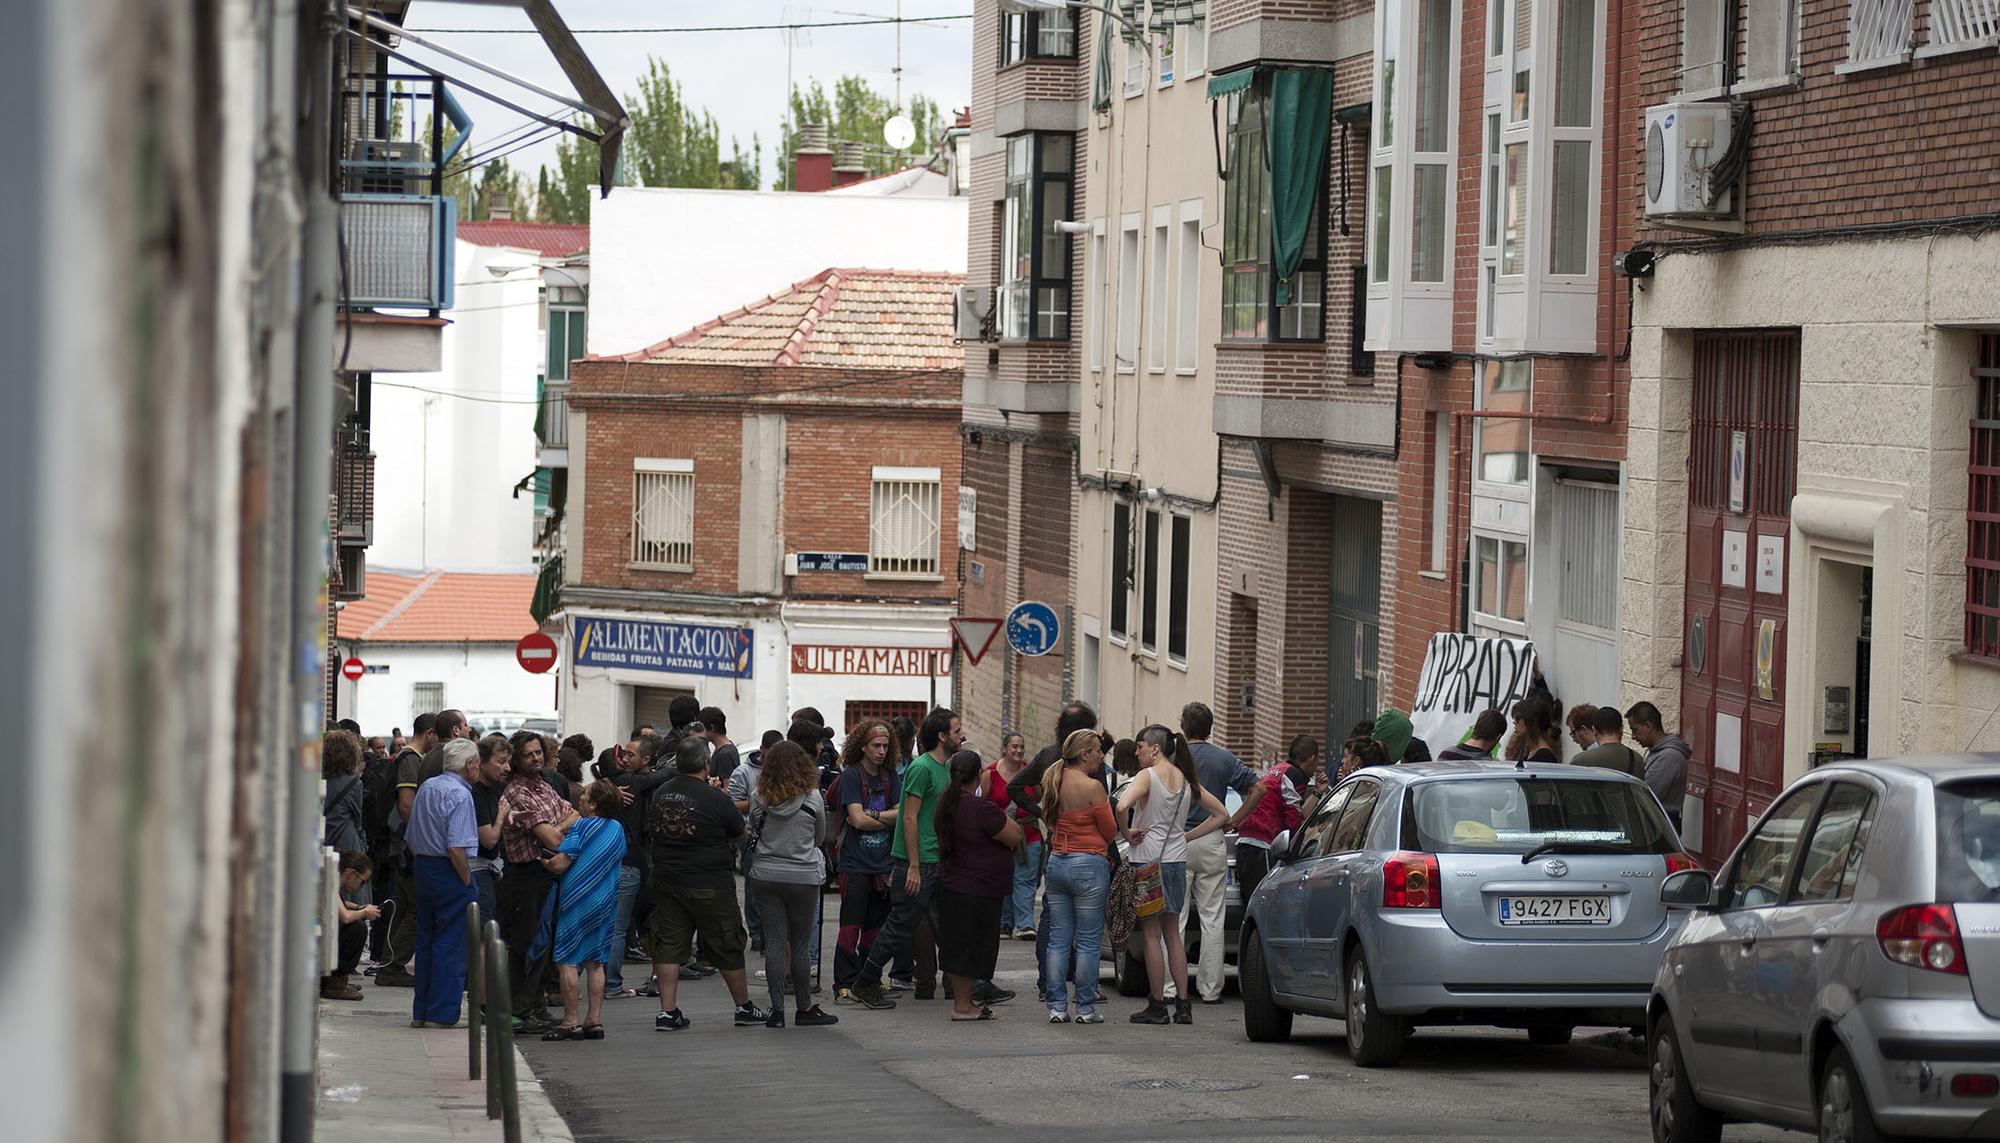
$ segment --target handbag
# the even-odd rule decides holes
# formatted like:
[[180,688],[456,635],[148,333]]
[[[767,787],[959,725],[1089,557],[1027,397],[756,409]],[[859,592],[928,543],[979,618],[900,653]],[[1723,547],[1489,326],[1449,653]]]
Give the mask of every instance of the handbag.
[[1134,914],[1140,918],[1152,917],[1163,913],[1165,904],[1161,862],[1156,861],[1136,868],[1133,875],[1133,888]]
[[1133,907],[1134,891],[1134,866],[1129,862],[1123,862],[1114,873],[1107,898],[1106,913],[1105,938],[1116,954],[1120,954],[1129,944],[1138,922]]

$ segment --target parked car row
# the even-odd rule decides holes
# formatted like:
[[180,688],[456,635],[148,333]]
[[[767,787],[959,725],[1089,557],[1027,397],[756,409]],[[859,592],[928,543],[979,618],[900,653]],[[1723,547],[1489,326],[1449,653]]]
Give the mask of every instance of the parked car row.
[[1359,1066],[1396,1065],[1414,1027],[1473,1023],[1525,1029],[1534,1044],[1564,1044],[1578,1025],[1622,1026],[1647,1035],[1652,1130],[1659,1143],[1716,1140],[1724,1122],[1740,1119],[1820,1131],[1822,1138],[1863,1141],[1904,1134],[2000,1139],[2000,754],[1830,764],[1803,777],[1775,800],[1718,873],[1699,869],[1648,788],[1622,773],[1556,765],[1432,763],[1361,770],[1333,791],[1273,851],[1281,860],[1246,906],[1239,953],[1247,1035],[1258,1042],[1287,1038],[1297,1014],[1343,1019],[1349,1052]]

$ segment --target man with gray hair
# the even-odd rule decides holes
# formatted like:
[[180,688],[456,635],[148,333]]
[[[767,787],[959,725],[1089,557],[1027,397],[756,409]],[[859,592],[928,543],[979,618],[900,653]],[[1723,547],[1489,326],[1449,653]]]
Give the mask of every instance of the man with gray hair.
[[460,999],[465,987],[465,906],[477,898],[470,863],[479,843],[473,792],[465,771],[478,764],[478,749],[472,741],[455,737],[440,747],[441,773],[423,783],[413,801],[405,838],[412,856],[416,922],[416,952],[412,1027],[456,1025],[460,1015]]

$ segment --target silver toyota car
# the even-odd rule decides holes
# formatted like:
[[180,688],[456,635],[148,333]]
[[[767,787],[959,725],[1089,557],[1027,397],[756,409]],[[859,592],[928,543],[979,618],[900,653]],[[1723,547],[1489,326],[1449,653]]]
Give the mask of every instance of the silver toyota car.
[[1607,770],[1556,765],[1438,762],[1364,769],[1331,791],[1294,833],[1272,847],[1275,861],[1247,908],[1239,968],[1248,1036],[1258,1042],[1286,1038],[1296,1013],[1345,1018],[1349,1053],[1360,1067],[1389,1066],[1399,1062],[1409,1028],[1423,1025],[1480,1024],[1525,1028],[1534,1044],[1567,1043],[1577,1024],[1640,1027],[1660,956],[1683,916],[1662,906],[1659,886],[1669,873],[1694,867],[1656,798],[1642,782]]
[[1822,1139],[1868,1143],[1891,1135],[2000,1139],[2000,753],[1833,764],[1810,772],[1778,796],[1718,873],[1682,872],[1662,885],[1664,899],[1697,909],[1667,949],[1649,1009],[1650,1103],[1654,1138],[1662,1143],[1716,1140],[1726,1119],[1752,1120],[1819,1132]]

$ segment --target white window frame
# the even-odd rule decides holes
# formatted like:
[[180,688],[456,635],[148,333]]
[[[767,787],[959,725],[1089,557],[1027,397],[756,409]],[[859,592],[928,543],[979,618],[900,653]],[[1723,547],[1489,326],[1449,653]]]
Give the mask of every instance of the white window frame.
[[[941,580],[942,494],[942,471],[935,467],[872,466],[868,579]],[[904,507],[914,497],[915,520],[899,523],[885,518],[883,510]]]
[[1156,36],[1157,45],[1156,87],[1165,88],[1172,86],[1175,81],[1176,48],[1178,27],[1170,26]]
[[[1974,9],[1979,7],[1978,0],[1931,0],[1928,42],[1915,49],[1915,58],[1923,58],[1963,51],[1990,48],[2000,43],[2000,13],[1987,14],[1984,19]],[[1941,39],[1940,30],[1945,33]]]
[[1835,67],[1836,74],[1847,74],[1903,64],[1913,57],[1915,37],[1914,0],[1849,0],[1849,15],[1847,33],[1848,59]]
[[1452,413],[1435,411],[1429,415],[1432,435],[1432,466],[1429,550],[1426,570],[1433,575],[1442,575],[1446,572],[1449,546],[1448,539],[1451,520],[1451,463],[1453,450],[1451,436]]
[[[1442,150],[1415,151],[1419,88],[1419,18],[1423,0],[1400,0],[1375,6],[1372,97],[1376,117],[1371,125],[1366,192],[1368,299],[1364,348],[1369,351],[1445,351],[1451,348],[1457,200],[1457,144],[1462,5],[1448,3],[1451,25],[1445,39],[1445,82]],[[1411,194],[1419,167],[1442,169],[1444,178],[1442,276],[1440,281],[1416,281],[1413,276],[1414,205]],[[1394,91],[1385,90],[1385,64],[1392,55],[1403,64]],[[1384,175],[1389,179],[1386,220],[1381,211]]]
[[[1557,126],[1555,110],[1562,0],[1522,0],[1491,5],[1484,63],[1479,150],[1481,157],[1478,276],[1478,347],[1485,352],[1592,352],[1596,347],[1603,158],[1602,133],[1606,0],[1596,1],[1593,13],[1588,126]],[[1555,158],[1557,142],[1589,146],[1583,201],[1582,272],[1555,273]],[[1510,157],[1518,148],[1527,189],[1520,209],[1516,260],[1508,260]],[[1526,59],[1529,77],[1527,114],[1516,119],[1514,83],[1517,59]],[[1517,49],[1517,20],[1525,7],[1532,25],[1526,49]],[[1492,148],[1491,126],[1495,115],[1500,125],[1498,152]],[[1689,0],[1686,11],[1692,13],[1709,0]]]
[[[693,570],[695,526],[695,473],[693,460],[688,458],[655,458],[635,457],[633,463],[630,566],[643,569],[685,572]],[[678,517],[667,515],[656,518],[655,522],[663,525],[666,533],[663,537],[648,536],[646,515],[652,504],[651,496],[667,495],[669,512],[675,499],[685,501],[685,512]],[[683,552],[687,558],[683,560],[671,558]]]
[[1120,36],[1124,47],[1125,62],[1123,85],[1124,98],[1130,99],[1143,95],[1147,88],[1146,79],[1148,61],[1150,52],[1145,42],[1134,36]]
[[[1532,610],[1530,573],[1532,569],[1532,559],[1527,536],[1498,530],[1476,529],[1471,534],[1468,552],[1472,625],[1478,631],[1526,638],[1528,631],[1528,617]],[[1521,568],[1518,574],[1524,587],[1522,617],[1517,620],[1484,609],[1485,600],[1481,598],[1479,549],[1482,540],[1493,541],[1496,551],[1496,586],[1507,583],[1507,544],[1519,545],[1521,552]]]
[[1124,215],[1121,221],[1118,272],[1118,289],[1116,337],[1114,343],[1114,366],[1117,373],[1136,373],[1138,369],[1141,273],[1141,217],[1137,212]]
[[1171,217],[1169,209],[1163,206],[1154,208],[1151,215],[1148,257],[1149,262],[1148,321],[1145,350],[1148,373],[1164,374],[1167,370],[1171,320],[1169,300],[1170,278]]
[[1187,81],[1205,74],[1208,51],[1208,25],[1204,15],[1191,22],[1178,27],[1185,37],[1176,56],[1176,64],[1180,71],[1180,78]]
[[1203,262],[1201,236],[1203,200],[1195,199],[1182,202],[1179,213],[1177,326],[1175,342],[1175,372],[1187,376],[1197,374],[1200,364],[1201,267]]
[[[1524,418],[1498,418],[1474,417],[1470,446],[1471,484],[1474,497],[1483,500],[1506,500],[1526,503],[1532,485],[1535,460],[1532,421]],[[1489,422],[1519,424],[1528,433],[1527,448],[1524,459],[1525,470],[1519,482],[1498,482],[1486,480],[1484,476],[1484,436]],[[1502,368],[1517,367],[1526,371],[1527,412],[1532,412],[1534,384],[1533,361],[1503,363],[1478,362],[1474,368],[1481,370],[1489,364]],[[1474,410],[1484,412],[1486,407],[1483,379],[1475,373],[1473,384]]]
[[1108,254],[1105,221],[1100,218],[1091,222],[1089,252],[1086,278],[1089,310],[1086,324],[1087,358],[1091,372],[1101,372],[1103,368],[1107,313],[1106,306],[1109,277],[1107,259]]

